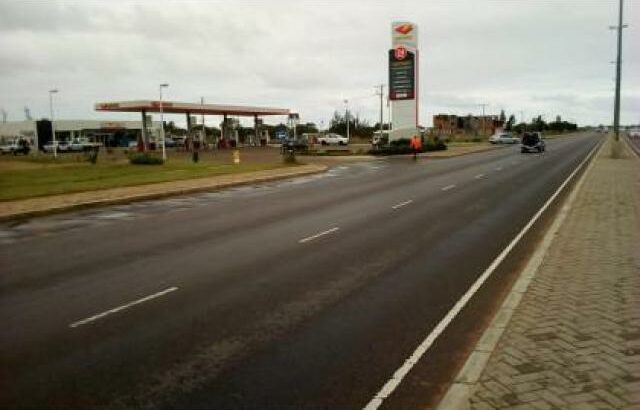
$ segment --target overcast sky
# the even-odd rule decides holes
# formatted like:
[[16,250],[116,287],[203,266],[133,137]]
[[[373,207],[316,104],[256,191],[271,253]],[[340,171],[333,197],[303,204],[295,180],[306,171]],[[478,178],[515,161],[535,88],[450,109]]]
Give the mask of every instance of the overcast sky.
[[[48,117],[48,89],[60,88],[56,101],[56,117],[67,119],[131,119],[131,115],[93,112],[95,101],[158,99],[158,83],[169,82],[165,95],[167,100],[199,102],[201,95],[208,102],[290,108],[300,113],[302,120],[327,125],[334,110],[344,110],[343,99],[349,99],[352,112],[375,123],[379,117],[374,85],[387,82],[387,51],[390,46],[390,22],[405,19],[419,26],[420,72],[420,123],[430,126],[433,113],[477,114],[482,111],[478,104],[488,103],[487,113],[499,113],[500,109],[528,118],[540,114],[551,120],[558,114],[582,124],[611,123],[614,85],[615,33],[607,28],[617,23],[617,0],[500,0],[342,1],[64,1],[0,1],[0,105],[8,114],[8,120],[24,120],[24,106],[28,106],[35,118]],[[640,123],[640,0],[626,0],[623,57],[622,123]],[[171,117],[178,122],[184,122],[181,116]]]

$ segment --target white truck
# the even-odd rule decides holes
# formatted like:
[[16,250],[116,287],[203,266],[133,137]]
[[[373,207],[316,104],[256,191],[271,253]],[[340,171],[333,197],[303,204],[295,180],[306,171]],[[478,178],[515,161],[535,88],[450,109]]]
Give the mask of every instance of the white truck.
[[350,142],[346,137],[333,133],[329,133],[321,136],[317,138],[318,143],[322,145],[346,145]]

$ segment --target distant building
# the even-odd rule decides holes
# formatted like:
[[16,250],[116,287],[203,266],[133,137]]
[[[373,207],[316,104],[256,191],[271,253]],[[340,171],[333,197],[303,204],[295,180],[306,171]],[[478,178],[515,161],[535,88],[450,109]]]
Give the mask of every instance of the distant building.
[[[129,141],[136,140],[142,131],[142,121],[127,121],[79,120],[55,120],[55,128],[56,140],[61,141],[71,140],[77,138],[87,138],[93,142],[98,142],[108,146],[126,146]],[[52,140],[50,120],[25,120],[23,121],[12,121],[0,124],[0,143],[4,143],[16,137],[24,137],[33,144],[37,143],[41,147]],[[160,135],[160,121],[151,122],[150,135],[155,136]]]
[[433,130],[435,134],[442,135],[471,134],[475,135],[482,134],[484,129],[484,135],[494,134],[497,129],[503,128],[504,124],[497,115],[475,116],[469,115],[465,116],[461,116],[449,114],[439,114],[433,116]]

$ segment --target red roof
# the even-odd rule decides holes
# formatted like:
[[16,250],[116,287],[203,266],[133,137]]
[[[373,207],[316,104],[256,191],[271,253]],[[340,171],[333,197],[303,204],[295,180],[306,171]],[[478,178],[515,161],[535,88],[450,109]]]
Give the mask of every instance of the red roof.
[[[180,113],[220,115],[247,116],[287,115],[291,112],[289,109],[275,108],[212,104],[187,103],[167,101],[162,101],[162,108],[164,113]],[[96,111],[125,112],[160,112],[160,101],[144,100],[138,101],[129,101],[107,102],[96,103],[94,107]]]

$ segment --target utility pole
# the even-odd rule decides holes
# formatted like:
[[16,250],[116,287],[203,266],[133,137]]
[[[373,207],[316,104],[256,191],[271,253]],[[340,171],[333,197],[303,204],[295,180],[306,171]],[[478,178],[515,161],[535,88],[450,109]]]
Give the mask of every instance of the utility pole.
[[629,27],[627,25],[623,25],[623,0],[619,0],[619,14],[618,25],[608,27],[611,29],[617,29],[617,48],[616,71],[615,103],[614,104],[614,129],[615,141],[619,141],[620,112],[620,97],[621,75],[622,32],[623,28]]
[[380,138],[382,138],[383,134],[383,119],[384,121],[383,113],[383,109],[384,89],[384,84],[376,85],[376,89],[380,88],[378,92],[377,90],[377,95],[379,95],[380,99]]
[[489,104],[485,103],[483,103],[478,105],[482,107],[482,122],[483,136],[487,135],[486,134],[485,123],[485,107]]
[[387,107],[388,131],[389,135],[390,135],[392,128],[392,124],[390,100],[387,92],[387,96],[386,103]]

